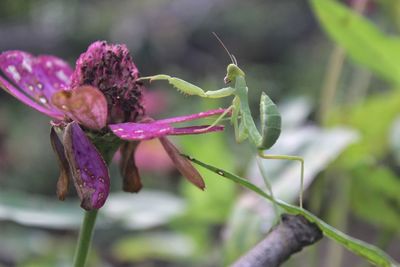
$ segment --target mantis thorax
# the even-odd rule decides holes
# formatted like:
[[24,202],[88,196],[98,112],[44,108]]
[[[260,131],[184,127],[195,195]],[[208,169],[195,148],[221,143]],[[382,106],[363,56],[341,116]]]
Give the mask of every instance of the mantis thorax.
[[229,64],[227,67],[227,73],[224,79],[224,82],[227,83],[231,82],[232,81],[238,76],[245,76],[245,74],[237,65],[233,64]]

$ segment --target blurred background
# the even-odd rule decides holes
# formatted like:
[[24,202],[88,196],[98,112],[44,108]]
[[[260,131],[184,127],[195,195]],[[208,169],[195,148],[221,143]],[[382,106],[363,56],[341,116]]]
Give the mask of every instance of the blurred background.
[[[400,218],[400,38],[400,3],[396,0],[380,0],[326,1],[329,5],[323,7],[322,1],[288,0],[208,0],[196,1],[174,0],[121,1],[1,0],[0,5],[0,51],[23,50],[35,54],[51,54],[64,58],[72,65],[94,40],[106,40],[110,43],[125,43],[143,76],[164,73],[183,78],[209,90],[221,88],[230,59],[211,32],[216,32],[235,56],[246,75],[253,117],[258,118],[260,93],[264,90],[278,105],[283,117],[283,134],[270,153],[304,156],[306,164],[306,178],[305,207],[342,231],[378,246],[400,262],[400,242],[398,233]],[[274,222],[274,213],[270,205],[250,192],[205,170],[201,170],[208,188],[203,192],[181,179],[156,140],[142,144],[137,154],[145,188],[138,194],[133,195],[121,192],[121,180],[116,164],[111,165],[112,194],[100,213],[88,266],[227,266],[264,237]],[[58,167],[48,139],[50,131],[49,119],[24,105],[2,90],[0,96],[0,266],[70,266],[82,214],[73,188],[65,202],[59,202],[55,194]],[[226,132],[171,139],[184,152],[211,164],[232,171],[260,184],[260,177],[253,153],[247,143],[236,145],[232,128],[227,123]],[[150,84],[145,99],[148,113],[157,118],[193,113],[212,108],[229,106],[231,99],[211,100],[183,96],[164,82]],[[364,260],[346,251],[331,241],[324,239],[315,246],[306,249],[292,257],[284,266],[369,266]],[[296,203],[299,192],[299,165],[288,162],[263,161],[278,197]]]

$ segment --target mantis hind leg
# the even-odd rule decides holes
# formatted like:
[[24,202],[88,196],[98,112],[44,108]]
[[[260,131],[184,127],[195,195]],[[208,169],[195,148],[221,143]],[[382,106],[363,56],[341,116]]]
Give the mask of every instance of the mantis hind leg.
[[303,200],[304,180],[304,160],[303,158],[298,156],[284,155],[268,155],[264,154],[262,150],[259,150],[258,154],[261,158],[268,159],[288,160],[291,160],[300,162],[301,166],[301,176],[300,187],[299,202],[300,208],[303,208]]
[[275,198],[274,195],[270,181],[261,162],[259,157],[256,157],[256,161],[258,166],[264,182],[267,188],[268,192],[271,197],[271,201],[273,205],[274,210],[277,218],[281,218],[280,215],[280,210]]

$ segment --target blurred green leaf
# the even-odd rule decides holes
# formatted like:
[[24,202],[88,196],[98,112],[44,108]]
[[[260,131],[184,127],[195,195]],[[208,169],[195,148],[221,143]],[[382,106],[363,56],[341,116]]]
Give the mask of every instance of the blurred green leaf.
[[124,229],[130,229],[141,230],[155,227],[169,223],[174,218],[185,213],[186,211],[186,204],[185,200],[171,193],[155,190],[148,190],[144,189],[139,194],[119,193],[115,193],[110,195],[101,211],[102,215],[115,223],[120,223]]
[[367,101],[353,106],[341,109],[333,113],[329,121],[330,125],[346,125],[357,130],[360,135],[359,142],[353,145],[343,153],[339,160],[341,165],[350,169],[360,164],[360,162],[368,162],[375,158],[380,158],[389,150],[389,137],[390,129],[394,120],[397,116],[399,112],[400,102],[400,93],[397,89],[391,91],[369,97]]
[[[100,213],[97,223],[97,227],[107,227],[107,225],[119,223],[120,226],[126,229],[147,229],[169,223],[174,218],[184,213],[186,209],[185,200],[167,192],[152,190],[142,190],[140,194],[116,193],[110,195]],[[9,220],[23,225],[53,229],[79,229],[81,223],[83,211],[80,207],[78,201],[74,200],[61,202],[55,198],[51,198],[35,195],[25,194],[18,192],[0,192],[0,220]]]
[[25,194],[20,192],[0,192],[0,220],[9,220],[23,225],[48,228],[53,229],[75,229],[79,228],[82,214],[82,212],[77,202],[70,203],[66,202],[65,203],[59,202],[56,198],[52,199],[36,195]]
[[343,47],[352,59],[370,69],[387,80],[400,85],[400,38],[391,36],[385,34],[369,21],[355,11],[345,6],[338,1],[326,0],[311,0],[312,6],[320,22],[325,30],[333,40]]
[[399,192],[400,184],[400,179],[387,168],[374,166],[372,168],[367,166],[363,166],[359,168],[357,175],[354,176],[351,194],[352,202],[352,209],[354,210],[355,214],[373,224],[391,231],[398,231],[398,227],[400,219],[400,196]]
[[148,233],[132,236],[128,236],[118,240],[115,244],[112,245],[112,253],[114,257],[121,261],[127,262],[135,262],[150,259],[173,261],[186,259],[194,253],[195,245],[191,239],[185,235],[169,232],[156,232],[152,233]]

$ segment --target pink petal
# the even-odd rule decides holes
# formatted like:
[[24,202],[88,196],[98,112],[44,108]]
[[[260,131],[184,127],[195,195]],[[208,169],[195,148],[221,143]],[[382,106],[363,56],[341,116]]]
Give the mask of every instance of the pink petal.
[[80,127],[77,122],[72,122],[65,128],[64,143],[65,154],[68,160],[73,177],[74,184],[81,201],[82,208],[89,210],[98,209],[103,206],[109,193],[110,185],[110,179],[107,166],[102,157],[96,148],[86,136]]
[[46,115],[55,119],[61,119],[65,116],[62,113],[49,107],[50,106],[45,106],[41,103],[39,103],[32,99],[27,96],[22,92],[0,76],[0,87],[4,89],[12,95],[18,99],[25,104],[33,108]]
[[43,56],[35,57],[28,53],[21,51],[8,51],[0,54],[0,68],[8,79],[11,81],[28,96],[45,107],[51,109],[51,104],[49,101],[51,97],[55,92],[68,88],[70,84],[70,78],[72,74],[72,70],[66,62],[54,56]]
[[90,86],[81,86],[69,91],[61,91],[54,94],[51,100],[54,105],[61,110],[64,110],[67,115],[72,119],[89,128],[99,130],[105,127],[107,119],[107,101],[104,95],[97,88]]
[[114,133],[116,135],[122,139],[127,140],[147,140],[164,136],[169,134],[173,131],[173,127],[169,125],[165,124],[159,124],[155,122],[148,123],[121,123],[117,124],[109,125],[109,127]]
[[163,136],[170,135],[200,134],[205,133],[219,131],[221,131],[225,128],[222,126],[214,126],[209,129],[207,125],[201,126],[192,126],[186,127],[176,128],[170,125],[171,123],[175,123],[188,121],[197,119],[216,115],[221,114],[226,110],[224,109],[217,109],[204,112],[183,116],[154,121],[147,123],[121,123],[109,125],[110,128],[114,133],[116,135],[122,139],[127,140],[147,140],[155,138],[159,138]]
[[172,123],[176,123],[194,120],[197,119],[208,117],[216,115],[221,114],[225,111],[225,109],[219,108],[220,109],[211,110],[204,112],[182,116],[165,119],[160,120],[156,121],[161,124],[164,123],[168,124]]
[[192,126],[188,127],[176,128],[166,124],[159,124],[157,120],[156,122],[144,123],[124,123],[109,125],[110,129],[120,138],[126,140],[147,140],[155,138],[159,138],[168,135],[177,135],[200,134],[217,131],[221,131],[225,128],[222,126],[215,126],[208,129],[208,125],[202,126]]

